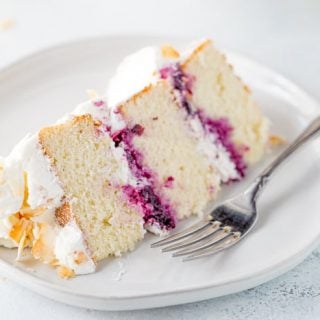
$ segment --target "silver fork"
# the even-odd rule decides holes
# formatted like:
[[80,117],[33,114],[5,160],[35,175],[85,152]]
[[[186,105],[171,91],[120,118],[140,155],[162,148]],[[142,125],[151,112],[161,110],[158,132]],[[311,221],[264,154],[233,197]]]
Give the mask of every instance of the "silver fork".
[[298,149],[317,135],[320,131],[320,115],[298,136],[294,142],[285,149],[283,153],[270,164],[250,185],[245,191],[215,207],[205,219],[182,231],[152,244],[151,247],[155,247],[166,246],[161,250],[164,252],[174,251],[173,257],[185,256],[182,261],[192,260],[215,254],[234,245],[246,236],[253,227],[258,218],[257,205],[257,201],[264,188],[276,169],[291,155]]

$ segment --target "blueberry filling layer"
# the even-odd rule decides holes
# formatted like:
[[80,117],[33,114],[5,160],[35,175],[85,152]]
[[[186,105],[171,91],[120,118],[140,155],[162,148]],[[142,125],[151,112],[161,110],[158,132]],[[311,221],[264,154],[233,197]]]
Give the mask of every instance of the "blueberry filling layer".
[[169,230],[175,227],[176,224],[174,211],[170,204],[157,194],[155,190],[155,181],[153,172],[143,164],[143,156],[140,151],[136,149],[133,143],[134,136],[139,136],[143,134],[144,128],[138,124],[130,128],[125,128],[116,132],[111,135],[116,147],[122,147],[123,149],[131,172],[137,181],[137,186],[127,185],[122,187],[124,193],[131,204],[137,206],[143,213],[144,222],[148,225],[153,225],[158,227],[161,229]]
[[234,164],[239,175],[239,178],[243,178],[245,175],[247,167],[245,163],[242,155],[231,140],[231,136],[233,128],[227,118],[213,119],[206,116],[203,110],[198,110],[197,115],[205,131],[209,133],[215,134],[217,140],[227,151],[229,155],[231,160]]
[[168,67],[165,67],[160,70],[160,76],[162,79],[166,79],[170,78],[174,89],[178,91],[180,96],[180,103],[182,107],[186,110],[187,114],[191,115],[193,113],[192,106],[189,101],[188,98],[189,95],[192,95],[192,90],[193,78],[183,72],[179,64],[175,64]]
[[122,188],[125,194],[129,200],[131,204],[138,206],[143,212],[145,224],[146,223],[149,225],[156,225],[163,229],[169,230],[175,228],[175,221],[171,213],[171,209],[169,204],[164,204],[158,195],[155,194],[153,187],[149,185],[138,188],[130,185],[127,185]]
[[208,139],[212,141],[210,143],[219,144],[220,149],[222,147],[227,153],[230,160],[234,165],[238,176],[232,176],[225,182],[238,180],[244,177],[247,169],[243,156],[243,152],[235,145],[231,139],[233,128],[227,118],[222,118],[214,119],[206,115],[204,111],[199,108],[197,108],[190,102],[190,98],[193,94],[192,89],[194,78],[183,71],[179,63],[177,63],[163,68],[159,71],[161,79],[169,79],[178,95],[179,100],[182,107],[186,112],[188,120],[192,121],[195,120],[201,124],[203,132],[205,136],[214,135],[215,139]]

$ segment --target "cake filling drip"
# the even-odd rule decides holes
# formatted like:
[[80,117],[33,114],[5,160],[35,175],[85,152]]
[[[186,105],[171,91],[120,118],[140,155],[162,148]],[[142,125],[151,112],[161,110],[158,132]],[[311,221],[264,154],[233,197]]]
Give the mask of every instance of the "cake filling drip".
[[178,97],[180,104],[185,111],[187,115],[186,119],[195,135],[199,141],[199,150],[208,156],[209,161],[215,165],[219,171],[221,180],[226,183],[242,179],[245,175],[247,167],[242,154],[248,149],[245,147],[240,150],[231,139],[233,128],[227,118],[222,118],[214,119],[205,114],[203,110],[195,106],[190,102],[190,98],[193,94],[192,87],[195,80],[191,75],[185,73],[182,69],[179,62],[159,69],[161,79],[169,79],[171,82]]
[[136,179],[136,185],[127,184],[122,187],[124,193],[131,204],[137,206],[142,212],[146,226],[152,226],[152,230],[158,228],[161,230],[169,230],[175,227],[176,224],[174,211],[170,204],[157,194],[155,186],[155,181],[153,172],[143,164],[143,156],[141,152],[135,148],[133,142],[134,136],[142,135],[144,130],[142,126],[137,124],[131,128],[127,127],[112,134],[111,135],[116,147],[122,147],[131,172]]

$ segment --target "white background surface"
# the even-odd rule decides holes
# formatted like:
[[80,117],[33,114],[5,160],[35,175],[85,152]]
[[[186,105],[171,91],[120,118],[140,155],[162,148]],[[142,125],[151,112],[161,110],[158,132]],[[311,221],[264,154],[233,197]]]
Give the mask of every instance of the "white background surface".
[[[0,68],[26,55],[48,46],[78,38],[107,34],[181,35],[196,38],[206,36],[213,37],[219,45],[245,54],[277,70],[296,82],[320,100],[320,2],[316,0],[294,1],[247,0],[243,1],[176,1],[172,0],[152,1],[120,1],[70,0],[66,1],[32,0],[0,0],[0,19],[12,18],[16,24],[11,30],[0,32]],[[6,279],[0,280],[0,319],[34,319],[40,316],[46,319],[163,319],[278,319],[320,319],[320,250],[316,250],[308,259],[294,270],[283,276],[257,288],[235,295],[188,305],[155,310],[120,313],[106,313],[79,309],[52,302],[26,290]]]

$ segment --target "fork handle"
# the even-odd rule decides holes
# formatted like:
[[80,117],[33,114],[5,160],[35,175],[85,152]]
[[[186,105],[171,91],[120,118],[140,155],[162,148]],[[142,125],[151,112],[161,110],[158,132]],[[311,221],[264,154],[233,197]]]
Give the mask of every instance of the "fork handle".
[[307,127],[274,161],[262,171],[262,172],[256,179],[254,184],[254,190],[252,196],[252,201],[254,205],[256,201],[264,187],[270,179],[276,169],[289,158],[290,154],[291,155],[307,142],[313,138],[320,133],[320,116],[319,116],[310,123]]

